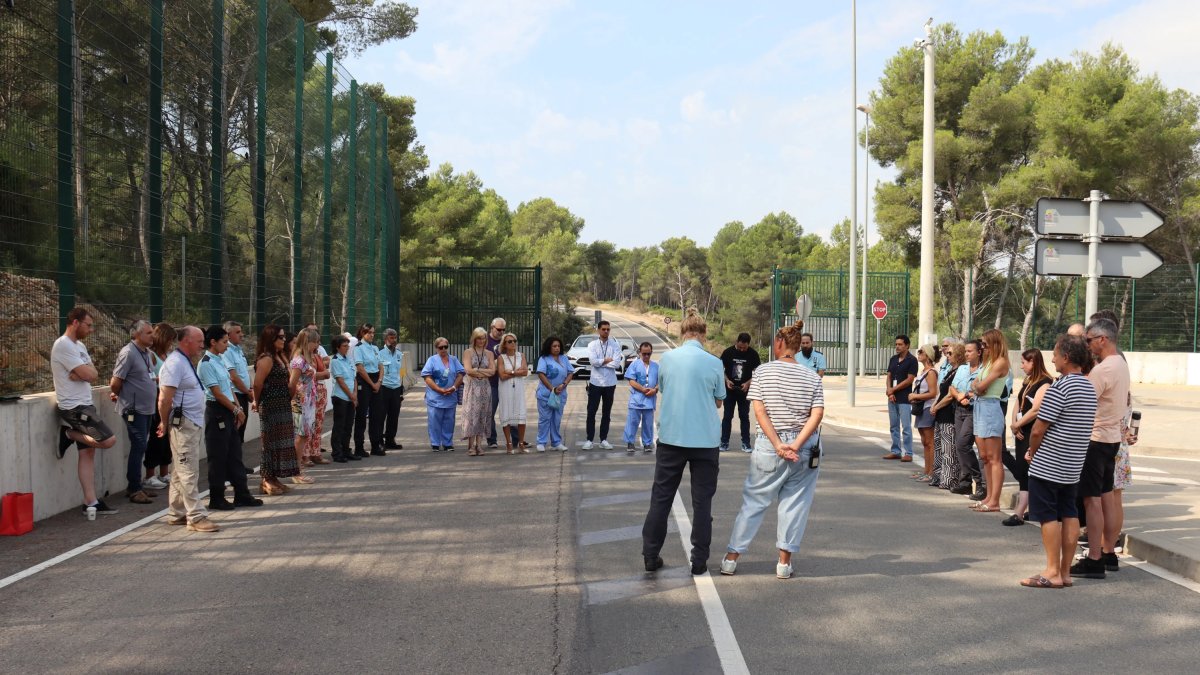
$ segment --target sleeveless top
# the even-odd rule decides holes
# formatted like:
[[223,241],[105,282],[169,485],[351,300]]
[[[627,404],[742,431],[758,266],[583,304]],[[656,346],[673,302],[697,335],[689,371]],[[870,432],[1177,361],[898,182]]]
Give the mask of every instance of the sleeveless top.
[[[952,401],[951,404],[941,407],[935,414],[935,423],[954,424],[954,409],[956,404]],[[949,374],[943,378],[939,385],[939,390],[938,401],[949,395],[949,389],[951,385],[952,378]]]
[[[917,376],[917,378],[912,387],[912,394],[923,394],[928,393],[929,389],[927,381],[927,374],[934,371],[931,369],[927,368]],[[918,402],[922,405],[922,412],[928,411],[938,399],[932,398]]]
[[[1004,388],[1006,384],[1006,378],[1002,377],[997,377],[988,387],[984,394],[978,396],[977,398],[988,398],[999,399],[1003,393]],[[976,379],[978,381],[986,379],[994,360],[985,366],[982,366]]]

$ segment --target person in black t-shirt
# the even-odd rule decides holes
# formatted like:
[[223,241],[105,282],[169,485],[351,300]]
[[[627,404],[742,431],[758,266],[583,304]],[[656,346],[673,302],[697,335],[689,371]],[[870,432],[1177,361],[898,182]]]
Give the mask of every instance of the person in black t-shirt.
[[891,445],[889,453],[883,456],[884,459],[912,462],[912,430],[911,409],[908,397],[913,383],[918,373],[917,360],[909,353],[910,341],[908,335],[896,335],[895,342],[896,354],[889,360],[886,393],[888,404]]
[[749,413],[749,403],[747,396],[754,370],[762,363],[758,352],[750,347],[751,336],[743,331],[737,338],[735,345],[728,347],[722,354],[721,358],[724,369],[725,384],[727,389],[720,441],[720,452],[728,451],[732,427],[732,419],[736,407],[741,427],[742,452],[752,452]]

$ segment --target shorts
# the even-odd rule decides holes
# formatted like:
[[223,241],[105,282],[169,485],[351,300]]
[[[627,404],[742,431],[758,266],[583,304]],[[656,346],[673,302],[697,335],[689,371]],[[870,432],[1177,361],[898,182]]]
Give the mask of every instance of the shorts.
[[1002,436],[1005,426],[1005,420],[999,399],[993,398],[980,398],[975,401],[973,409],[973,429],[975,437],[984,438],[998,438]]
[[1059,521],[1069,518],[1079,519],[1079,513],[1077,503],[1077,484],[1064,484],[1046,480],[1031,475],[1028,479],[1029,495],[1029,501],[1026,519],[1041,523]]
[[73,431],[86,435],[99,442],[106,441],[114,435],[110,428],[100,419],[94,406],[80,406],[70,410],[57,409],[58,415],[62,425]]
[[1098,497],[1113,490],[1114,486],[1114,477],[1116,456],[1120,446],[1119,442],[1108,443],[1095,441],[1090,441],[1088,447],[1079,482],[1079,496],[1084,498],[1091,497]]
[[1123,490],[1129,488],[1132,484],[1132,470],[1130,460],[1128,445],[1121,443],[1115,462],[1114,483],[1113,490]]

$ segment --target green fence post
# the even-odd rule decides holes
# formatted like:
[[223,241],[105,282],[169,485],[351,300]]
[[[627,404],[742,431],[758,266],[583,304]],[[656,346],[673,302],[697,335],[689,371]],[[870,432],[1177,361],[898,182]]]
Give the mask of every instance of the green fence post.
[[1197,338],[1200,333],[1197,328],[1200,327],[1200,317],[1197,316],[1200,311],[1200,263],[1196,263],[1194,273],[1193,295],[1194,299],[1193,314],[1193,353],[1197,352]]
[[1128,324],[1130,328],[1129,333],[1129,342],[1128,351],[1134,351],[1136,324],[1136,300],[1137,296],[1136,283],[1136,279],[1131,279],[1131,312]]
[[357,163],[357,147],[358,121],[357,117],[358,95],[357,81],[352,79],[350,85],[350,101],[348,151],[349,172],[348,177],[347,212],[348,247],[347,256],[347,297],[345,301],[347,309],[346,321],[350,332],[355,332],[357,328],[355,306],[356,280],[355,257],[357,230],[356,215]]
[[74,0],[58,0],[57,41],[58,78],[57,83],[57,194],[58,268],[57,272],[59,308],[59,331],[65,331],[67,315],[75,304],[75,266],[74,251],[75,215],[74,211],[75,191],[73,172],[74,160],[74,100],[73,79]]
[[535,334],[533,344],[540,348],[542,337],[541,325],[542,319],[542,268],[540,264],[535,267],[535,307],[534,332]]
[[305,25],[303,19],[297,18],[295,24],[296,29],[294,63],[294,151],[292,184],[293,182],[293,253],[292,322],[296,329],[304,325],[303,306],[303,258],[302,249],[303,179],[303,110]]
[[322,323],[322,335],[332,336],[331,273],[332,257],[332,141],[333,75],[333,52],[327,52],[325,62],[325,108],[324,131],[323,206],[322,214],[323,226],[323,262],[321,279],[324,319]]
[[212,40],[211,103],[211,154],[210,158],[211,174],[209,223],[210,227],[210,323],[221,323],[223,311],[222,277],[223,229],[223,125],[224,93],[223,70],[224,18],[224,0],[212,0],[213,35]]
[[377,324],[379,316],[377,299],[378,281],[377,265],[378,237],[376,200],[378,167],[377,162],[378,139],[377,130],[377,114],[375,101],[371,100],[368,107],[368,122],[370,145],[368,160],[367,202],[368,216],[368,254],[370,259],[368,267],[370,276],[369,296],[369,321]]
[[258,0],[257,17],[258,21],[257,36],[256,98],[255,111],[255,164],[252,182],[252,196],[255,226],[254,314],[254,321],[259,330],[266,324],[266,271],[265,267],[266,225],[265,207],[266,165],[265,155],[266,143],[267,87],[267,0]]
[[163,56],[163,0],[151,0],[150,7],[148,129],[147,185],[148,201],[147,217],[149,264],[149,316],[152,323],[163,321],[162,227],[163,223],[162,202],[162,140]]
[[381,204],[381,217],[384,231],[383,270],[384,322],[391,327],[396,327],[397,318],[396,295],[394,273],[395,257],[395,229],[393,219],[393,191],[388,148],[388,137],[389,117],[385,111],[380,121],[381,148],[380,152],[382,168],[380,182]]

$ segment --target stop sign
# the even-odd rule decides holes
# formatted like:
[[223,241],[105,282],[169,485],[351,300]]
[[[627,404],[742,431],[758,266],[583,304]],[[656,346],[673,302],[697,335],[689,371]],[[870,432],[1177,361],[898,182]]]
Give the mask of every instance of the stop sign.
[[882,320],[887,316],[888,310],[887,303],[882,299],[876,299],[873,303],[871,309],[873,315],[876,320]]

